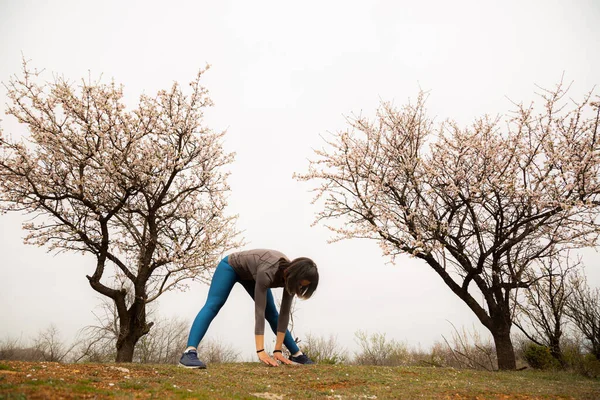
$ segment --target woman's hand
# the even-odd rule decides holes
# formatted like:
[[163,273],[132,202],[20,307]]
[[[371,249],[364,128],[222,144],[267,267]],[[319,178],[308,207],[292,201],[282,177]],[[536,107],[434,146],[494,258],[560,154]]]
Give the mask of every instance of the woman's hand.
[[259,353],[258,352],[258,356],[260,360],[260,361],[267,365],[277,367],[278,365],[276,361],[272,358],[264,351],[263,351]]
[[284,364],[293,364],[292,361],[283,356],[284,355],[280,352],[274,352],[273,354],[273,358],[278,361],[282,362]]

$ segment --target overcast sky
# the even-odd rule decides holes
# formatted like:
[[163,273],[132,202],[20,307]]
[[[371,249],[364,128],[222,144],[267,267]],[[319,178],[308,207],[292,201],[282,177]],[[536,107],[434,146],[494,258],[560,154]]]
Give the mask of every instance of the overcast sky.
[[[387,337],[425,348],[451,334],[451,325],[481,328],[473,314],[422,261],[400,256],[393,265],[383,258],[376,243],[356,240],[328,245],[329,234],[322,226],[310,227],[316,209],[311,204],[310,184],[295,182],[291,174],[305,171],[313,148],[321,147],[321,134],[346,128],[344,116],[353,113],[372,115],[381,99],[400,105],[417,95],[419,88],[431,91],[427,108],[438,122],[451,117],[464,125],[485,112],[494,115],[510,110],[511,101],[532,101],[536,84],[552,88],[564,74],[566,82],[574,81],[572,95],[576,98],[600,81],[600,4],[597,0],[411,1],[178,1],[56,1],[0,0],[0,82],[19,72],[22,54],[36,67],[75,80],[89,75],[124,84],[126,97],[134,105],[140,93],[152,94],[176,81],[187,84],[207,62],[213,66],[202,79],[216,105],[205,116],[213,130],[227,130],[225,149],[238,153],[231,167],[229,213],[239,214],[238,226],[248,244],[247,248],[275,248],[291,257],[308,256],[318,263],[322,280],[314,298],[297,304],[295,335],[337,335],[339,343],[353,352],[356,330],[386,333]],[[51,255],[42,248],[23,245],[22,215],[0,215],[0,338],[30,338],[53,322],[69,341],[79,329],[95,321],[91,310],[101,302],[84,277],[94,270],[94,260],[71,254]],[[254,356],[253,304],[243,289],[237,286],[206,336],[224,341],[239,349],[246,359]],[[157,310],[165,317],[177,316],[191,322],[204,302],[209,286],[197,284],[187,292],[164,295]],[[590,285],[600,286],[600,261],[595,251],[584,253]],[[4,132],[18,138],[25,130],[5,114],[6,91],[2,86],[0,96]]]

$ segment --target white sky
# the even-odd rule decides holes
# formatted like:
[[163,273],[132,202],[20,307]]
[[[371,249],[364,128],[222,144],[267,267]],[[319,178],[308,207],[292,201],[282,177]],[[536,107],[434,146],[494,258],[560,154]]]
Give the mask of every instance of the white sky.
[[[74,80],[90,75],[125,84],[126,97],[134,104],[141,92],[152,94],[176,81],[186,85],[207,62],[213,66],[203,80],[217,106],[207,112],[206,120],[214,130],[228,129],[225,146],[238,154],[231,170],[230,213],[237,213],[248,247],[275,248],[292,257],[309,256],[318,263],[322,279],[316,296],[297,305],[295,334],[337,335],[339,343],[353,351],[356,330],[387,333],[387,337],[426,348],[452,331],[451,325],[481,327],[471,312],[424,263],[402,256],[394,265],[388,264],[374,242],[352,241],[327,245],[329,234],[323,227],[310,227],[316,209],[311,204],[310,184],[295,182],[291,174],[305,171],[313,148],[321,146],[320,134],[345,128],[344,115],[362,112],[372,116],[380,100],[393,100],[398,106],[415,97],[419,89],[431,90],[428,107],[439,122],[449,117],[466,124],[485,112],[494,115],[510,110],[512,101],[531,101],[536,84],[552,88],[565,72],[565,81],[574,81],[572,96],[577,97],[600,82],[600,2],[595,0],[553,1],[311,1],[94,1],[68,0],[58,1],[0,0],[0,82],[20,71],[21,53],[35,66]],[[30,338],[53,322],[69,341],[80,328],[95,321],[91,311],[99,302],[99,296],[90,288],[84,275],[93,272],[93,260],[69,254],[49,255],[43,249],[22,245],[21,215],[0,215],[0,338]],[[242,288],[237,286],[206,336],[232,344],[248,359],[253,358],[253,304]],[[192,320],[205,301],[208,285],[194,285],[188,292],[165,295],[160,303],[159,314]],[[589,284],[600,286],[600,267],[596,252],[585,253]],[[4,132],[18,138],[24,131],[12,118],[2,115]],[[0,109],[5,112],[6,90],[0,87]]]

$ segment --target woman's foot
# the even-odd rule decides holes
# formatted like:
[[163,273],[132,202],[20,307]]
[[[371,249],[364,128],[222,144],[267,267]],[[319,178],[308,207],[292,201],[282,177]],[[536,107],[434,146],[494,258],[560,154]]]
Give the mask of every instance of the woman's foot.
[[184,352],[181,357],[178,365],[182,367],[189,368],[204,369],[206,368],[206,364],[199,360],[197,354],[197,350],[189,350]]
[[304,354],[301,354],[297,356],[290,356],[290,359],[293,363],[298,364],[303,364],[305,365],[310,364],[314,364],[314,363],[309,357]]

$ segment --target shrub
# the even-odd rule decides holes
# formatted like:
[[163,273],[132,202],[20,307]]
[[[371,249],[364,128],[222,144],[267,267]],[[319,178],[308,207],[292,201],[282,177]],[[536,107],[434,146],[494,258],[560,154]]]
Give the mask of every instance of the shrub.
[[525,360],[532,368],[545,370],[546,369],[556,369],[560,368],[560,363],[552,355],[549,348],[545,346],[541,346],[533,343],[530,343],[525,347],[523,356]]
[[600,361],[593,354],[589,353],[583,357],[583,361],[579,372],[585,376],[592,378],[600,378]]
[[301,349],[303,353],[308,355],[314,362],[321,364],[343,364],[348,362],[347,351],[338,344],[336,336],[332,335],[327,338],[317,336],[310,334],[308,334],[305,341],[302,341]]
[[596,378],[600,378],[600,362],[592,353],[586,352],[585,348],[587,347],[582,337],[574,337],[573,338],[569,338],[564,347],[564,357],[566,370],[567,369],[587,377]]
[[446,366],[457,368],[463,368],[492,371],[497,369],[497,360],[495,347],[489,337],[483,338],[475,327],[468,331],[464,326],[460,331],[451,323],[454,330],[451,339],[449,340],[442,336],[447,346],[447,351],[443,352],[446,364]]
[[229,344],[213,339],[209,339],[201,342],[198,347],[198,357],[203,361],[209,363],[231,363],[239,361],[240,352],[236,348]]
[[375,333],[370,335],[362,331],[357,331],[355,335],[358,343],[361,348],[360,352],[356,353],[355,363],[362,365],[377,365],[392,366],[409,365],[412,361],[411,355],[406,345],[393,340],[387,340],[384,333]]

